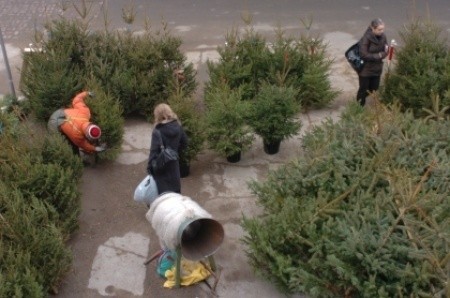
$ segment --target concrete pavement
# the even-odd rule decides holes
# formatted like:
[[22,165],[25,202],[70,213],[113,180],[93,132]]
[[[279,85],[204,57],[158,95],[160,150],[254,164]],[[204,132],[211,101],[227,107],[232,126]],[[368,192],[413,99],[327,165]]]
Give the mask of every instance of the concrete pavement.
[[[98,297],[105,296],[130,297],[213,297],[210,289],[204,284],[176,289],[166,289],[162,287],[164,280],[157,276],[155,262],[147,266],[142,265],[147,258],[159,249],[159,242],[149,222],[145,219],[146,207],[132,201],[133,190],[144,176],[149,145],[150,125],[143,120],[133,119],[127,121],[124,147],[124,151],[114,163],[98,165],[85,170],[82,187],[83,197],[83,211],[80,217],[80,230],[70,242],[74,252],[74,269],[63,282],[58,297]],[[213,152],[205,150],[191,166],[191,174],[182,180],[182,193],[196,201],[218,221],[223,225],[225,232],[224,242],[214,256],[220,273],[220,279],[216,289],[217,297],[247,297],[254,298],[285,297],[273,285],[257,276],[248,264],[244,246],[241,241],[245,233],[239,224],[243,216],[257,216],[260,210],[255,197],[247,187],[247,183],[254,180],[263,181],[269,170],[274,169],[302,153],[300,145],[302,133],[282,143],[279,154],[269,155],[264,153],[261,139],[257,139],[250,150],[242,155],[241,161],[237,163],[230,163]],[[337,118],[343,107],[342,103],[338,106],[300,116],[304,125],[304,132],[327,117]],[[299,294],[292,297],[305,297]],[[210,278],[210,285],[215,280]]]

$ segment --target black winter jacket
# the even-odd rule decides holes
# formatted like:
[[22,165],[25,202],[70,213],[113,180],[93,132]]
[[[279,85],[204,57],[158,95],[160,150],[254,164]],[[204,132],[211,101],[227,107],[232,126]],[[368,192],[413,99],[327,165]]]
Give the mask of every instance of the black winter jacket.
[[372,31],[372,30],[369,26],[368,28],[363,36],[360,41],[360,55],[363,60],[365,65],[359,75],[363,77],[376,76],[381,76],[383,68],[383,60],[387,55],[386,49],[387,43],[387,39],[384,33],[380,36],[376,36]]
[[175,192],[180,193],[181,189],[181,182],[179,165],[178,161],[172,161],[166,164],[165,168],[153,173],[151,165],[151,161],[156,158],[160,151],[161,141],[159,135],[155,130],[156,128],[160,132],[164,145],[173,149],[180,154],[187,147],[188,141],[186,134],[180,124],[175,120],[167,123],[161,123],[157,124],[152,132],[150,152],[147,168],[147,172],[153,176],[157,185],[159,194],[166,192]]

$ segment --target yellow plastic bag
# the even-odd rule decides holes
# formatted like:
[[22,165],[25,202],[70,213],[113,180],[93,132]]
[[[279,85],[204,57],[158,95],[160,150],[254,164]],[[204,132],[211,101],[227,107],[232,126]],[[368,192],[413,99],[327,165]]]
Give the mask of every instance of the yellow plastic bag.
[[[188,286],[199,282],[208,278],[211,274],[209,270],[205,268],[205,266],[199,262],[190,261],[183,259],[181,261],[181,286]],[[176,265],[164,273],[167,279],[163,286],[166,288],[171,288],[175,286]]]

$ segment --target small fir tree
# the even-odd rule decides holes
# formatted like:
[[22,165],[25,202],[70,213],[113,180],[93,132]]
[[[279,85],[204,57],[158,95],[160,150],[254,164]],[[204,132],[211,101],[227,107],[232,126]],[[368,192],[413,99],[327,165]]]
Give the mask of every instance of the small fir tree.
[[97,142],[100,144],[104,142],[107,146],[107,150],[97,154],[98,159],[103,160],[113,160],[118,156],[121,151],[121,146],[123,141],[124,125],[123,110],[117,99],[104,92],[100,85],[94,80],[93,80],[88,83],[90,87],[88,89],[94,92],[94,97],[87,99],[87,103],[91,110],[91,122],[98,124],[102,131],[101,139]]
[[188,147],[181,153],[180,162],[183,164],[189,165],[197,156],[203,148],[206,139],[205,132],[206,130],[204,116],[204,111],[193,97],[185,97],[183,90],[179,86],[177,92],[172,94],[172,96],[168,99],[168,103],[177,115],[188,138]]
[[450,49],[446,40],[442,35],[442,29],[436,25],[430,22],[417,20],[407,25],[400,33],[404,45],[396,52],[397,62],[395,68],[386,75],[385,80],[385,86],[383,92],[383,100],[389,103],[395,102],[399,102],[404,109],[411,109],[416,116],[425,116],[423,109],[432,109],[432,101],[434,96],[438,96],[442,99],[441,103],[443,107],[450,106],[450,98],[445,96],[450,88]]
[[268,84],[264,84],[252,102],[247,120],[255,133],[262,137],[264,143],[269,144],[280,142],[296,134],[300,128],[302,124],[294,118],[299,111],[299,107],[295,99],[297,93],[292,87],[281,87]]
[[209,80],[205,85],[205,94],[215,88],[221,88],[224,82],[232,89],[240,88],[243,101],[254,97],[258,89],[259,80],[266,75],[269,64],[265,59],[267,55],[266,42],[265,38],[261,35],[255,32],[249,27],[246,32],[242,37],[238,33],[238,29],[232,29],[226,36],[226,45],[222,47],[218,46],[217,51],[221,57],[220,62],[216,63],[209,61],[207,63],[209,76]]
[[249,101],[241,101],[242,96],[239,89],[231,90],[227,85],[223,85],[221,89],[214,89],[206,95],[206,109],[205,120],[207,129],[206,136],[209,148],[226,157],[248,150],[254,138],[251,130],[246,123],[246,118],[250,105]]

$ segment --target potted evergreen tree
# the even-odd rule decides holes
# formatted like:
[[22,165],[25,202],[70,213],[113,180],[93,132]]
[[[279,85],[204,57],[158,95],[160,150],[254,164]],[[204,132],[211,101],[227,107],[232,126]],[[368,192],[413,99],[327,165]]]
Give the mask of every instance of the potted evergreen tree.
[[182,178],[187,177],[190,173],[190,167],[191,161],[195,159],[198,154],[203,148],[205,139],[203,113],[197,102],[192,96],[186,97],[182,90],[177,89],[177,91],[168,98],[168,103],[177,115],[189,140],[188,147],[181,153],[179,161],[180,165],[180,174]]
[[250,106],[248,101],[241,101],[241,92],[240,88],[232,90],[225,84],[208,91],[205,97],[205,101],[207,108],[205,117],[206,131],[206,137],[208,142],[209,148],[226,157],[229,162],[238,162],[241,157],[241,153],[249,148],[254,138],[250,127],[246,123],[245,117],[248,112]]
[[296,96],[297,92],[291,87],[282,87],[265,83],[261,87],[258,93],[253,100],[249,111],[248,122],[253,129],[255,133],[263,138],[264,151],[268,154],[274,154],[278,152],[280,144],[283,140],[293,136],[299,131],[301,124],[295,117],[301,108],[296,101]]

